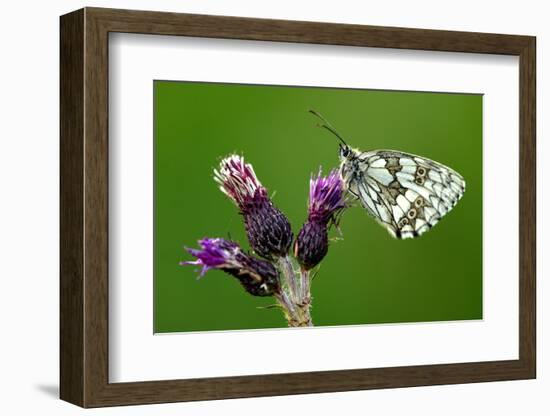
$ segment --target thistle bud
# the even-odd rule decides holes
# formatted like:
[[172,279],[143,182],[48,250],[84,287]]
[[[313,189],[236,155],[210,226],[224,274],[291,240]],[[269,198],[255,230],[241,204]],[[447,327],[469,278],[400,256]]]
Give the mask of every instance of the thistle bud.
[[243,252],[237,243],[220,238],[206,238],[199,241],[201,249],[193,249],[187,248],[188,252],[198,260],[181,262],[180,265],[196,265],[203,266],[199,278],[203,276],[209,269],[220,269],[238,279],[241,284],[248,293],[255,296],[270,296],[280,292],[280,287],[277,269],[269,262],[255,258]]
[[318,221],[307,221],[303,226],[298,235],[295,245],[295,255],[303,270],[309,270],[319,264],[326,255],[328,251],[328,231],[327,226],[325,223]]
[[243,158],[237,155],[231,155],[221,161],[219,169],[214,171],[215,180],[220,184],[220,190],[226,194],[238,207],[244,219],[245,227],[250,246],[259,256],[270,260],[286,256],[289,251],[293,238],[290,223],[284,214],[274,206],[267,194],[266,188],[259,182],[251,165],[244,162]]
[[294,253],[300,263],[302,269],[309,270],[319,264],[326,255],[328,251],[328,230],[331,225],[336,222],[336,217],[346,206],[344,198],[344,184],[338,172],[334,169],[327,177],[322,177],[320,170],[317,176],[310,179],[310,185],[308,209],[308,218],[299,233],[294,246]]

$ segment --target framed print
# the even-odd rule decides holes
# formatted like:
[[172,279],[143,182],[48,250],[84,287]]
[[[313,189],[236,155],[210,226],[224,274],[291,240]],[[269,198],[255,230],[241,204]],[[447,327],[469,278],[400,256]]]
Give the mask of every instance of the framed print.
[[85,407],[92,407],[523,379],[536,376],[535,291],[535,37],[90,8],[61,16],[61,399]]

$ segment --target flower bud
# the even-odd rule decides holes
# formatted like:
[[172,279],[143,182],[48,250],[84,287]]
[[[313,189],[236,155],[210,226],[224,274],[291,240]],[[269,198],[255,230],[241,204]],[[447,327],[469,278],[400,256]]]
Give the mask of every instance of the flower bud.
[[219,170],[214,171],[215,180],[220,184],[220,188],[239,208],[240,212],[243,216],[247,235],[250,245],[256,254],[266,259],[273,259],[287,255],[293,240],[293,236],[290,224],[285,215],[273,205],[267,194],[266,188],[260,183],[255,174],[252,165],[245,163],[243,158],[237,155],[231,155],[221,161]]
[[198,260],[181,262],[180,265],[196,265],[203,266],[199,278],[203,276],[209,269],[220,269],[238,279],[241,284],[247,292],[255,296],[270,296],[280,292],[280,287],[278,273],[275,267],[269,262],[255,258],[243,252],[237,243],[220,238],[206,238],[199,241],[201,249],[188,249],[186,250]]
[[344,196],[344,184],[338,172],[334,170],[326,177],[322,177],[320,170],[316,178],[312,177],[310,181],[310,186],[308,210],[308,218],[299,233],[294,246],[294,253],[300,263],[302,269],[309,270],[319,264],[326,255],[328,251],[328,229],[336,220],[337,215],[346,207]]
[[303,226],[298,235],[295,245],[295,256],[304,270],[309,270],[319,264],[326,255],[328,251],[328,233],[327,226],[325,223],[318,221],[307,221]]

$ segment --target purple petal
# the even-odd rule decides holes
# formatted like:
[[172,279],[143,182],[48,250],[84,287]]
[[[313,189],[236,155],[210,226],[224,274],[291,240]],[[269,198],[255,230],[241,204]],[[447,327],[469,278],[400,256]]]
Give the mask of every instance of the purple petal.
[[210,268],[221,268],[236,261],[236,256],[240,251],[240,247],[236,243],[220,238],[206,238],[199,241],[199,243],[202,249],[198,249],[186,248],[186,250],[198,260],[181,262],[180,265],[197,265],[202,266],[202,268],[200,276],[204,275]]
[[344,195],[344,184],[337,170],[332,170],[327,177],[321,177],[321,169],[316,178],[312,177],[310,181],[309,206],[309,218],[315,220],[329,221],[334,215],[338,211],[346,207]]
[[198,279],[202,278],[207,271],[211,268],[203,263],[199,258],[198,260],[194,261],[183,261],[179,263],[180,266],[191,265],[197,265],[202,266],[199,276],[196,278]]
[[260,182],[257,178],[255,173],[251,164],[247,164],[241,156],[235,155],[231,155],[221,160],[219,169],[214,171],[214,178],[220,185],[220,189],[236,203],[241,208],[259,192],[267,195],[267,192]]

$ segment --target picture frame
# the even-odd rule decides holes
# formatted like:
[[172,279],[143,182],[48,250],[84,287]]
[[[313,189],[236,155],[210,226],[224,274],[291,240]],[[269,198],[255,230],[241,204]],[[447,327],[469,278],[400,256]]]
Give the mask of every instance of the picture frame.
[[[536,378],[536,39],[530,36],[508,35],[248,18],[94,8],[84,8],[60,17],[60,24],[60,210],[60,399],[84,407],[95,407],[313,393],[526,379]],[[510,55],[519,57],[519,291],[519,359],[490,361],[339,370],[113,383],[109,381],[109,168],[108,98],[109,94],[109,33],[127,33],[261,41],[486,54]]]

